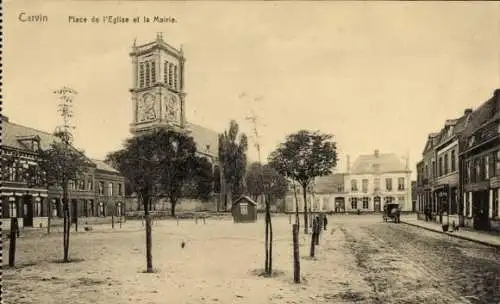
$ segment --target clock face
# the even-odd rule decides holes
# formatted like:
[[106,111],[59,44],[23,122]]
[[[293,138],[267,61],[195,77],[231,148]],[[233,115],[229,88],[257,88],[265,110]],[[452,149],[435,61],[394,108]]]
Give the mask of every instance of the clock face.
[[140,98],[138,102],[138,106],[137,117],[138,122],[150,121],[156,119],[157,116],[155,106],[155,97],[151,94],[145,94],[140,97]]
[[179,119],[179,112],[180,104],[178,96],[174,94],[170,94],[165,97],[166,114],[166,118],[169,120],[177,122]]

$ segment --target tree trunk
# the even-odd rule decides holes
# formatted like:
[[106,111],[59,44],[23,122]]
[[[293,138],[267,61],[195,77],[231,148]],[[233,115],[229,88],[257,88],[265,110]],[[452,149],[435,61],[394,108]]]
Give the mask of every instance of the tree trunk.
[[228,204],[231,205],[232,205],[232,188],[230,184],[226,189],[227,189],[227,196],[224,207],[224,212],[227,212],[228,210]]
[[113,207],[112,214],[112,224],[111,222],[112,226],[112,229],[114,229],[114,223],[115,225],[114,218],[114,214],[116,210],[116,204],[114,209]]
[[47,234],[50,234],[51,224],[52,214],[52,210],[51,208],[52,204],[50,200],[49,200],[48,204],[47,208],[48,206],[48,217],[47,230]]
[[272,276],[272,272],[273,266],[272,268],[273,256],[273,233],[272,222],[270,212],[269,215],[269,261],[268,265],[269,271],[269,275]]
[[16,245],[17,234],[18,224],[18,220],[16,216],[15,218],[11,218],[10,230],[9,237],[9,265],[10,267],[14,267],[15,265]]
[[308,234],[308,216],[307,195],[306,191],[307,185],[302,185],[303,190],[304,208],[304,233],[307,234]]
[[297,224],[300,231],[300,223],[299,208],[297,192],[296,187],[295,181],[294,180],[293,185],[295,200],[295,215],[296,219],[295,224]]
[[149,210],[150,204],[150,198],[148,193],[143,193],[142,197],[143,201],[145,215],[146,229],[146,247],[147,273],[152,273],[153,271],[152,260],[152,232],[151,219]]
[[293,261],[294,283],[300,283],[300,266],[299,245],[299,225],[295,223],[292,227],[293,241]]
[[265,269],[264,267],[266,276],[269,275],[269,227],[268,210],[267,205],[268,207],[268,203],[266,200],[266,206],[265,225]]
[[71,222],[70,220],[69,201],[68,202],[69,197],[68,188],[68,181],[65,181],[63,187],[63,216],[64,220],[63,225],[64,225],[63,230],[63,262],[69,262],[69,242]]
[[317,223],[315,218],[312,222],[313,223],[311,239],[310,248],[310,257],[313,258],[315,257],[315,250],[317,231],[316,227]]
[[171,216],[174,217],[176,216],[175,210],[177,202],[178,201],[174,200],[170,199],[171,205]]

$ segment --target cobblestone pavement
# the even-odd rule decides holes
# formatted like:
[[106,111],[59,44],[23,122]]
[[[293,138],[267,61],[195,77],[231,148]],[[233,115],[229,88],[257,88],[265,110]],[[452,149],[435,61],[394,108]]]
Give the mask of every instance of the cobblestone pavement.
[[500,303],[500,253],[494,249],[404,224],[384,223],[374,218],[370,220],[343,220],[335,224],[334,228],[345,235],[345,246],[349,248],[356,259],[359,271],[364,274],[364,280],[372,287],[369,303]]
[[[272,279],[259,276],[263,260],[264,225],[262,221],[252,224],[235,224],[228,220],[220,221],[211,220],[204,224],[197,224],[192,221],[159,221],[153,228],[153,254],[154,274],[144,274],[145,261],[144,230],[140,221],[128,221],[122,228],[72,233],[70,255],[74,262],[67,264],[58,263],[62,253],[60,232],[49,235],[27,234],[18,239],[15,268],[4,267],[3,271],[5,303],[69,303],[82,304],[99,303],[120,304],[125,303],[148,304],[206,304],[210,303],[231,304],[245,303],[266,304],[352,303],[373,304],[415,304],[500,303],[500,253],[495,249],[404,224],[383,223],[380,216],[330,216],[328,229],[322,233],[315,258],[309,258],[310,236],[300,232],[301,284],[293,284],[291,225],[288,217],[278,216],[273,217],[273,266],[277,273]],[[181,248],[183,240],[187,245]]]

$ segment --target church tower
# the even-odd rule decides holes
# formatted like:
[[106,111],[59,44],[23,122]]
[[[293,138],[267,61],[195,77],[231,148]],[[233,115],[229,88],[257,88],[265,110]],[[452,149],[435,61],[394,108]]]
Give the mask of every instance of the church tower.
[[133,84],[130,90],[132,96],[133,112],[133,121],[129,129],[134,135],[160,127],[171,128],[178,131],[184,131],[186,126],[185,114],[184,69],[185,61],[182,48],[177,49],[168,44],[164,41],[161,33],[158,33],[155,41],[138,46],[134,41],[130,55],[132,59],[133,69]]

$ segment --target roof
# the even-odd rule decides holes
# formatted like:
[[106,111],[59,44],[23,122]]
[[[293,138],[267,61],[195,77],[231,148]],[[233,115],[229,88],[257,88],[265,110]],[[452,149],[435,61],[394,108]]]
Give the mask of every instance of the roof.
[[43,150],[48,149],[54,141],[60,141],[60,139],[52,134],[25,126],[18,124],[13,123],[6,120],[2,118],[2,146],[33,152],[34,151],[17,139],[22,137],[26,138],[33,137],[37,136],[40,140],[40,148]]
[[97,170],[105,171],[109,172],[118,173],[119,175],[119,171],[110,166],[104,162],[105,161],[95,159],[91,159],[91,160],[96,166]]
[[470,114],[470,118],[464,130],[464,135],[469,136],[471,135],[480,127],[486,122],[493,118],[495,114],[495,110],[497,107],[497,103],[500,101],[494,96],[485,102]]
[[350,173],[359,174],[380,172],[378,173],[391,172],[398,172],[396,171],[406,172],[410,171],[405,165],[402,160],[396,154],[392,153],[386,154],[375,154],[363,155],[359,156],[353,164]]
[[192,136],[196,144],[198,152],[205,153],[215,156],[219,155],[218,154],[218,133],[212,130],[196,124],[188,123],[187,127],[190,131],[190,136]]
[[344,178],[345,174],[343,173],[337,173],[326,176],[318,177],[315,181],[314,192],[319,194],[324,193],[333,193],[338,192],[338,186],[343,185],[344,185]]
[[251,204],[255,206],[258,204],[248,196],[244,195],[243,195],[241,196],[233,202],[233,206],[239,203],[243,200],[244,200]]

